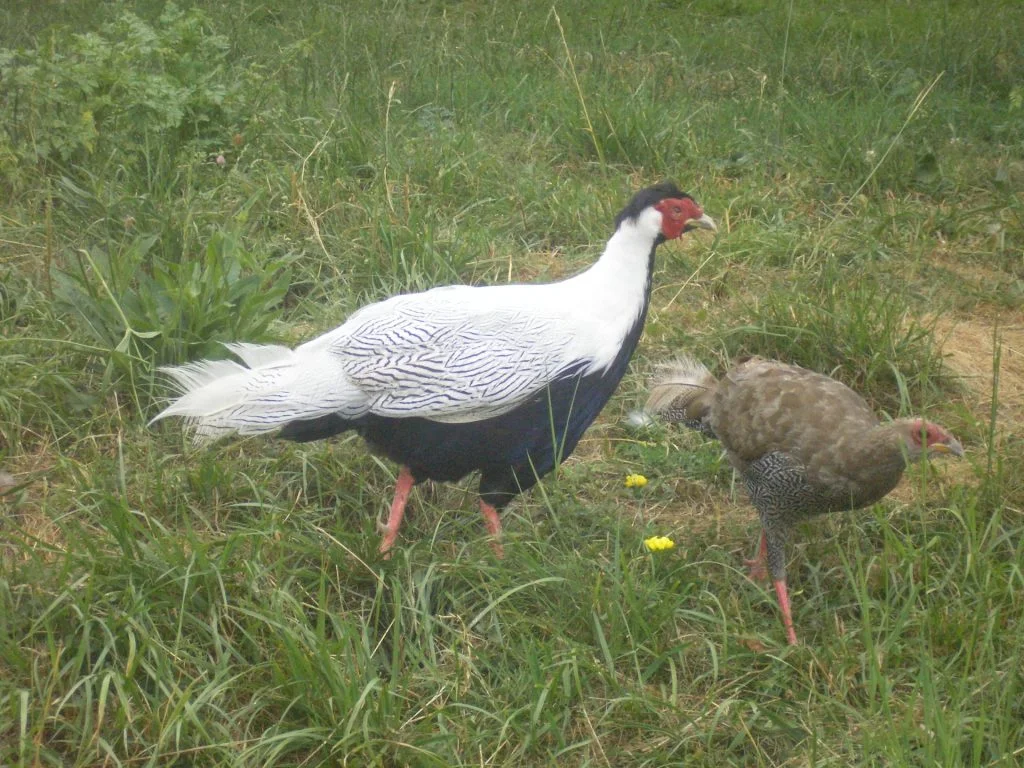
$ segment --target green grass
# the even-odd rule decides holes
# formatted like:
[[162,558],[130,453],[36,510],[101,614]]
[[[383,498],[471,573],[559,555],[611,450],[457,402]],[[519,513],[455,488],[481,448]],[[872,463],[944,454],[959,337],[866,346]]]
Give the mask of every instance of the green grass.
[[[708,0],[556,5],[528,2],[280,4],[205,0],[167,14],[154,2],[44,4],[18,0],[0,10],[0,466],[17,484],[0,490],[0,765],[20,765],[1009,766],[1024,762],[1024,534],[1019,349],[1024,290],[1024,51],[1019,3]],[[716,239],[697,235],[661,248],[649,323],[631,372],[572,460],[507,511],[506,560],[494,560],[474,505],[474,483],[418,489],[394,559],[378,559],[376,519],[385,513],[396,469],[370,456],[354,436],[311,446],[246,439],[195,452],[173,424],[146,429],[164,391],[154,366],[193,358],[237,338],[295,343],[332,327],[364,302],[440,284],[551,280],[589,265],[609,234],[611,219],[635,188],[663,178],[678,180],[722,226]],[[629,430],[624,416],[643,400],[648,371],[681,350],[719,369],[732,355],[763,353],[836,374],[891,416],[921,411],[952,428],[968,449],[966,462],[913,468],[898,494],[869,510],[810,523],[794,538],[789,569],[800,647],[786,648],[772,593],[746,579],[741,563],[758,533],[754,515],[715,445],[677,429]],[[972,366],[943,355],[962,326],[1001,348],[960,343]],[[672,552],[647,554],[641,541],[656,532],[676,538]],[[642,490],[622,487],[630,471],[650,478]]]

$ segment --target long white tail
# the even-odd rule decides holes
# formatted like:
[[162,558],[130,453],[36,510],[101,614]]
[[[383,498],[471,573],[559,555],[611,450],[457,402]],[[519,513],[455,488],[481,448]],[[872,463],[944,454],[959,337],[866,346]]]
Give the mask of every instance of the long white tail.
[[362,410],[360,393],[347,384],[345,375],[326,349],[305,346],[292,350],[282,346],[235,343],[226,345],[245,365],[229,360],[205,360],[160,370],[173,381],[180,397],[151,420],[150,424],[170,416],[183,417],[197,444],[203,444],[231,434],[256,435],[274,431],[293,421],[305,420],[337,412],[352,413]]

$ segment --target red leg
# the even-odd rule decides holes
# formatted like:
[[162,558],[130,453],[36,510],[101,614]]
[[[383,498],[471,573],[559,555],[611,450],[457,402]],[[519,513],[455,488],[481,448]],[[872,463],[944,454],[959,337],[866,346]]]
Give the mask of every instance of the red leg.
[[411,489],[415,483],[415,479],[408,468],[403,466],[400,470],[396,485],[395,492],[388,519],[383,530],[384,534],[379,549],[385,558],[389,557],[389,551],[392,547],[397,537],[398,531],[403,519],[406,506]]
[[502,527],[499,515],[496,509],[480,499],[480,510],[484,517],[484,521],[488,531],[492,537],[491,544],[496,556],[501,560],[504,556],[504,551],[500,539],[501,539]]
[[794,628],[786,582],[784,579],[774,580],[774,585],[782,615],[783,622],[789,644],[794,646],[798,644]]
[[758,551],[755,559],[744,560],[744,564],[749,567],[749,579],[760,581],[768,578],[767,561],[767,538],[763,529],[760,538]]

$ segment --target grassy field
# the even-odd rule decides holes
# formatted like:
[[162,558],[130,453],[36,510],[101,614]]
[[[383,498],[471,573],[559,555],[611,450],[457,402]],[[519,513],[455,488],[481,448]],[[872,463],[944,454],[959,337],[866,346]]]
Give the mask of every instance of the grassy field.
[[[0,8],[0,758],[2,766],[1010,766],[1024,763],[1024,10],[1021,2],[682,0],[568,3],[401,0],[282,4],[264,1],[9,3]],[[394,559],[378,558],[376,521],[386,510],[397,468],[368,455],[356,437],[299,446],[269,439],[234,440],[197,452],[174,422],[146,428],[167,392],[154,367],[216,353],[232,339],[298,342],[334,326],[364,302],[437,284],[553,280],[589,265],[611,232],[611,219],[636,188],[669,177],[691,192],[721,227],[661,247],[649,322],[629,375],[570,461],[506,512],[506,559],[494,559],[474,505],[475,482],[416,489]],[[965,461],[912,467],[900,489],[874,508],[805,525],[790,548],[790,584],[801,647],[787,648],[772,593],[744,576],[759,524],[717,446],[681,429],[628,427],[655,364],[685,350],[718,370],[735,354],[764,353],[837,375],[891,416],[920,412],[952,429],[968,449]],[[653,534],[673,536],[675,550],[649,554],[641,542]],[[646,487],[625,488],[627,472],[646,475]]]

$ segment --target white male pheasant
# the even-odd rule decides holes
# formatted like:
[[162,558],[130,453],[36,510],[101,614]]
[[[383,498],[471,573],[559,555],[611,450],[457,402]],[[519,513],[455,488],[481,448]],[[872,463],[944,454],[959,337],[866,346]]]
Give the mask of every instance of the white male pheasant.
[[497,552],[501,554],[499,510],[568,457],[616,388],[639,340],[647,313],[656,246],[693,228],[716,228],[693,199],[668,182],[639,191],[615,219],[615,229],[599,260],[584,272],[560,282],[539,285],[451,286],[395,297],[361,308],[339,327],[292,350],[282,346],[227,345],[243,362],[208,360],[168,369],[181,395],[153,420],[180,415],[201,444],[230,434],[255,435],[274,433],[289,440],[311,441],[355,429],[371,446],[401,466],[380,550],[386,554],[394,545],[412,486],[423,480],[452,481],[479,470],[480,507]]

